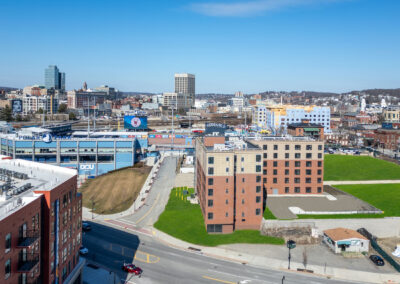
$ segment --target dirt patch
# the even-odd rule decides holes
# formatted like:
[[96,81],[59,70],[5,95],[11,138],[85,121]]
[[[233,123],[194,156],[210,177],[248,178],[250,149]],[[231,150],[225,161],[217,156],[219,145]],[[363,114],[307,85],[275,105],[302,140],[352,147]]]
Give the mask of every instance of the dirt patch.
[[320,238],[313,238],[311,235],[312,228],[310,227],[277,227],[273,228],[263,228],[261,232],[262,235],[277,237],[279,237],[285,239],[285,243],[288,240],[292,240],[296,241],[297,244],[316,244],[321,242],[323,240]]
[[82,192],[83,200],[83,206],[91,209],[94,205],[94,212],[98,214],[112,214],[121,212],[129,208],[136,199],[147,177],[151,170],[151,167],[145,166],[140,167],[126,168],[125,169],[114,171],[87,181],[80,187],[79,191]]
[[392,253],[395,249],[398,243],[399,245],[400,243],[400,238],[380,238],[382,239],[378,239],[377,241],[381,248],[388,254],[400,265],[400,258],[398,257],[393,256]]

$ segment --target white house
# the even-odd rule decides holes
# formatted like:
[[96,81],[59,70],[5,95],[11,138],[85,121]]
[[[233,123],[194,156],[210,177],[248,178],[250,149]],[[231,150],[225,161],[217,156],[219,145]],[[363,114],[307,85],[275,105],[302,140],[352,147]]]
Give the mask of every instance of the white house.
[[336,228],[334,229],[325,230],[323,236],[323,240],[335,253],[348,252],[369,252],[369,240],[365,237],[356,231],[350,229],[342,228]]

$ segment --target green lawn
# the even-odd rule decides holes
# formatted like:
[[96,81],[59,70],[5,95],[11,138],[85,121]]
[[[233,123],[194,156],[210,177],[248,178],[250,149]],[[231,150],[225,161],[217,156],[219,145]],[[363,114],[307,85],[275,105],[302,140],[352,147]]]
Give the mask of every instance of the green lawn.
[[268,220],[268,219],[272,220],[270,219],[277,219],[269,209],[270,208],[266,207],[264,213],[263,218],[264,216],[264,219]]
[[298,215],[298,218],[303,219],[333,219],[356,218],[380,218],[387,217],[400,216],[400,184],[368,184],[364,185],[339,185],[333,186],[352,195],[370,204],[383,211],[383,214],[368,214],[324,215]]
[[154,225],[155,228],[177,238],[193,244],[208,246],[215,246],[224,244],[241,243],[275,244],[284,244],[284,240],[280,238],[264,236],[260,235],[260,232],[255,230],[240,230],[230,234],[208,234],[206,231],[203,218],[199,204],[195,205],[186,200],[186,196],[183,194],[183,190],[188,190],[190,194],[194,189],[178,188],[174,188],[171,192],[168,203],[164,211],[160,216],[158,221]]
[[324,162],[324,181],[341,181],[364,180],[381,180],[400,179],[400,166],[393,163],[371,157],[363,156],[337,155],[325,155]]

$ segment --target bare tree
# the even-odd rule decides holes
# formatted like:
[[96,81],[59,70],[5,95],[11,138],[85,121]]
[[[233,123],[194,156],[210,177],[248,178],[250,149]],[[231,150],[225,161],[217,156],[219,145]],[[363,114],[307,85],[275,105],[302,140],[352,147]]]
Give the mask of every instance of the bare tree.
[[303,258],[303,264],[305,269],[307,268],[308,258],[307,248],[305,246],[302,254]]

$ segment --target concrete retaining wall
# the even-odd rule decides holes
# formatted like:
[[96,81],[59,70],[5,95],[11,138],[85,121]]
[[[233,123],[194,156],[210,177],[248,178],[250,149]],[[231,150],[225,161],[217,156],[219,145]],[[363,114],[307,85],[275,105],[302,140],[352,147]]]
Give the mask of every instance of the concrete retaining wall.
[[340,227],[356,230],[360,228],[365,228],[374,235],[379,238],[396,237],[400,237],[400,217],[388,217],[386,218],[360,219],[318,219],[296,220],[263,220],[261,227],[261,231],[266,231],[270,229],[282,227],[308,227],[315,228],[321,232],[325,230]]

